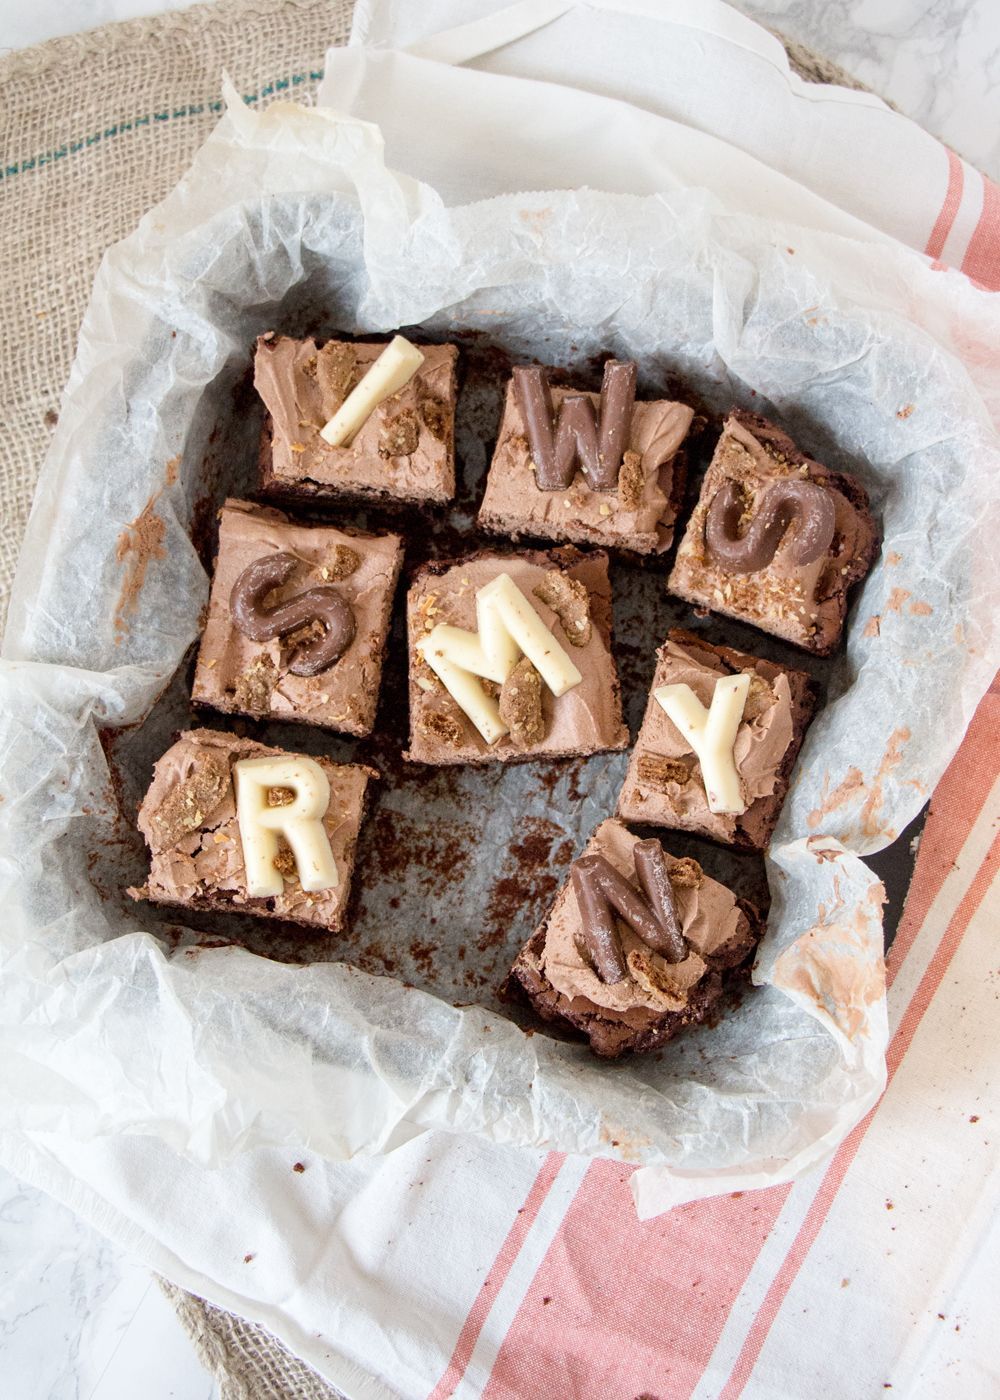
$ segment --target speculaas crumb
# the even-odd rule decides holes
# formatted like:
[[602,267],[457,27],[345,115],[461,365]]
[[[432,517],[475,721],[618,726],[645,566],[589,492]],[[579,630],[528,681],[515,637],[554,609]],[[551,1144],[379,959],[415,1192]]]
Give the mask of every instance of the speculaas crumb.
[[739,444],[731,443],[722,458],[726,476],[740,483],[755,480],[759,470],[753,455]]
[[453,747],[460,747],[465,738],[463,727],[457,718],[441,709],[428,709],[419,717],[418,728],[430,737],[435,738]]
[[432,435],[438,440],[443,442],[447,440],[448,434],[448,412],[447,407],[443,401],[431,395],[427,395],[422,398],[419,404],[420,413],[424,423]]
[[555,612],[558,617],[568,641],[578,648],[587,645],[591,638],[590,597],[589,592],[583,583],[558,570],[547,571],[541,583],[533,589],[534,596]]
[[753,720],[770,708],[776,701],[776,696],[770,684],[762,677],[756,674],[752,674],[742,718],[746,721]]
[[410,455],[415,451],[419,442],[420,424],[413,409],[405,409],[387,419],[381,430],[378,448],[379,457],[386,458]]
[[674,861],[669,870],[669,876],[671,883],[679,888],[700,888],[704,878],[704,873],[699,863],[693,857],[684,857]]
[[229,766],[224,756],[205,751],[200,757],[198,764],[188,776],[172,789],[150,818],[160,849],[165,849],[176,845],[185,835],[201,826],[217,808],[229,787],[230,779]]
[[324,635],[325,629],[322,623],[318,619],[314,619],[287,634],[281,639],[282,645],[289,652],[307,643],[320,640]]
[[629,951],[625,959],[633,978],[647,991],[659,996],[666,995],[676,1001],[683,1001],[684,997],[669,974],[655,962],[653,956],[646,950],[637,948]]
[[297,866],[292,849],[283,839],[279,839],[279,846],[272,862],[275,869],[284,877],[291,877],[297,875]]
[[684,786],[690,779],[690,770],[683,761],[650,752],[643,752],[638,756],[636,772],[639,784],[654,791],[666,792],[670,784]]
[[343,343],[329,342],[318,351],[315,364],[315,375],[320,394],[323,412],[327,419],[332,418],[343,404],[352,386],[356,370],[357,356],[353,346]]
[[499,683],[487,678],[480,678],[480,685],[486,695],[493,699],[499,700],[501,693],[501,687]]
[[236,678],[234,689],[234,703],[238,709],[251,714],[268,714],[270,709],[271,694],[278,678],[278,670],[268,653],[262,653],[253,659],[247,669]]
[[629,450],[624,453],[618,477],[618,493],[620,504],[626,509],[635,511],[641,504],[644,486],[641,453]]
[[509,728],[511,740],[520,747],[528,747],[541,741],[545,732],[541,700],[542,683],[540,675],[527,657],[522,657],[502,686],[499,698],[500,717]]
[[293,790],[283,786],[274,786],[267,789],[266,801],[268,807],[278,807],[289,805],[295,801],[295,794]]
[[335,581],[340,581],[350,576],[360,565],[361,557],[356,551],[345,545],[337,543],[326,557],[320,571],[324,580]]

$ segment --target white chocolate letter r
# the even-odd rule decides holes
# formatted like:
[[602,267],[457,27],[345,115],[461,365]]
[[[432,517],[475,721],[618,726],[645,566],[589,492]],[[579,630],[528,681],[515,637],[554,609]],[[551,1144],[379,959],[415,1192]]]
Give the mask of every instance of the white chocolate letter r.
[[[322,820],[329,805],[329,781],[318,762],[303,755],[280,755],[240,760],[233,766],[238,820],[242,846],[248,894],[257,898],[282,894],[284,886],[282,875],[274,865],[280,835],[284,836],[292,850],[302,889],[313,893],[339,885],[338,870]],[[295,793],[293,802],[278,806],[268,806],[268,789],[285,787]]]

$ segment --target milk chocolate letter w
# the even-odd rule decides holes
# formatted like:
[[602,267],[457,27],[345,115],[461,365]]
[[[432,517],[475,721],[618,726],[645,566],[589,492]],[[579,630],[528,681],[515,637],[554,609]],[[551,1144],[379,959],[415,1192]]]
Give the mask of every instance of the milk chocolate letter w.
[[565,397],[556,416],[545,369],[537,366],[516,367],[513,372],[514,386],[535,470],[537,486],[544,491],[567,490],[579,465],[592,489],[611,491],[617,486],[622,457],[627,446],[635,398],[637,367],[635,361],[611,361],[605,363],[599,415],[595,413],[591,399],[583,394]]

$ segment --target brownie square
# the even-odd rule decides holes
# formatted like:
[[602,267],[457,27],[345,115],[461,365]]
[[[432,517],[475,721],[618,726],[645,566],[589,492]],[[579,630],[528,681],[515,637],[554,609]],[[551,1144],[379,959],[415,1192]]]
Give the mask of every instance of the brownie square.
[[454,345],[419,345],[425,362],[403,388],[376,407],[348,446],[331,447],[319,433],[385,348],[385,343],[329,341],[320,345],[313,339],[297,340],[271,333],[258,339],[255,360],[255,385],[268,411],[261,442],[261,489],[267,494],[290,499],[341,500],[345,499],[418,504],[447,503],[455,494],[454,430],[457,350]]
[[[430,764],[479,764],[584,755],[628,747],[628,731],[622,721],[620,687],[611,649],[612,608],[607,556],[600,552],[584,554],[570,546],[549,552],[537,551],[508,555],[483,551],[459,561],[435,561],[418,570],[408,596],[410,746],[404,758]],[[582,676],[581,682],[558,697],[541,685],[541,736],[522,744],[508,735],[489,745],[416,648],[441,623],[475,632],[477,628],[476,592],[506,573],[550,631]]]
[[[197,661],[192,693],[195,702],[223,712],[296,721],[364,737],[374,726],[393,596],[402,560],[402,543],[396,534],[371,535],[324,525],[298,525],[278,510],[229,499],[220,513],[219,547],[206,622]],[[294,556],[295,564],[286,581],[271,594],[271,606],[287,602],[313,589],[331,590],[348,604],[354,619],[354,636],[339,658],[313,676],[296,675],[290,671],[305,646],[318,637],[322,624],[311,623],[265,641],[253,641],[234,621],[232,606],[233,587],[250,566],[279,554]]]
[[[661,553],[670,547],[685,482],[685,460],[680,449],[693,423],[693,409],[667,400],[635,402],[617,490],[594,490],[578,468],[569,488],[552,491],[539,489],[513,378],[507,386],[505,406],[477,524],[486,531],[515,538],[527,535],[542,539],[591,544],[643,554]],[[557,415],[565,399],[582,391],[552,387],[551,398]],[[584,394],[598,410],[600,394]]]
[[[764,930],[758,912],[706,874],[692,858],[677,859],[663,851],[674,907],[685,946],[682,960],[672,963],[646,945],[625,921],[614,920],[628,972],[616,983],[603,980],[587,950],[581,913],[571,876],[561,889],[552,908],[515,960],[508,985],[510,991],[520,990],[543,1019],[588,1038],[591,1050],[605,1059],[654,1050],[688,1026],[704,1021],[724,994],[726,974],[748,962]],[[641,841],[617,821],[609,818],[599,826],[585,848],[584,857],[601,856],[641,894],[633,853]]]
[[[735,409],[729,416],[702,485],[698,503],[688,523],[668,583],[669,591],[688,601],[741,620],[817,654],[828,655],[840,641],[851,586],[868,574],[880,541],[864,489],[854,477],[832,471],[801,453],[784,430],[756,415]],[[813,537],[809,537],[810,524],[800,514],[775,543],[754,542],[769,514],[775,518],[774,530],[777,535],[796,507],[788,501],[804,484],[813,497],[808,509],[815,512]],[[717,527],[730,539],[723,553],[714,549],[709,535]],[[815,556],[797,564],[797,552]],[[731,519],[725,520],[725,503],[731,502]]]
[[[713,645],[687,631],[673,630],[657,654],[657,665],[645,713],[619,798],[616,813],[627,821],[697,832],[725,844],[760,851],[766,850],[787,791],[791,772],[816,704],[815,686],[808,675],[724,646]],[[719,677],[748,672],[752,679],[733,750],[742,793],[749,804],[742,814],[710,812],[699,763],[692,748],[655,698],[654,692],[663,685],[686,683],[707,710]]]
[[330,783],[330,801],[323,820],[340,881],[333,888],[314,893],[303,891],[291,861],[289,874],[283,871],[284,893],[266,898],[248,896],[235,799],[233,764],[242,759],[281,755],[284,751],[233,735],[203,729],[187,731],[155,764],[153,781],[140,807],[138,825],[150,850],[151,864],[147,885],[128,891],[135,898],[183,908],[238,912],[283,919],[335,932],[343,927],[368,785],[379,774],[363,765],[340,765],[320,756],[316,759]]

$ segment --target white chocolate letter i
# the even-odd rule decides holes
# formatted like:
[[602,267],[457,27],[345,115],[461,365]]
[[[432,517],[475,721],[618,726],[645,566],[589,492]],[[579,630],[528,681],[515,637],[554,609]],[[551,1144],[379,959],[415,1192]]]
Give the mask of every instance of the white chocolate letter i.
[[707,711],[687,683],[664,685],[654,690],[654,697],[698,757],[709,808],[712,813],[741,813],[746,810],[734,757],[734,747],[749,689],[750,677],[746,672],[720,678],[716,683],[710,707]]
[[424,362],[423,353],[403,337],[397,335],[386,347],[357,384],[334,415],[320,431],[321,437],[333,447],[348,446],[378,405],[405,386]]
[[582,682],[582,675],[532,605],[507,573],[500,574],[476,592],[477,632],[440,623],[415,647],[490,746],[510,731],[501,719],[498,701],[484,691],[477,678],[485,678],[503,686],[523,654],[528,658],[556,698]]
[[[278,837],[283,834],[291,849],[303,891],[316,892],[336,887],[339,883],[338,870],[322,820],[329,805],[329,781],[318,762],[303,755],[278,755],[237,761],[234,768],[237,815],[242,847],[248,894],[254,897],[277,896],[284,890],[283,877],[273,862],[279,850]],[[289,788],[294,794],[293,802],[278,806],[268,806],[269,788]]]

